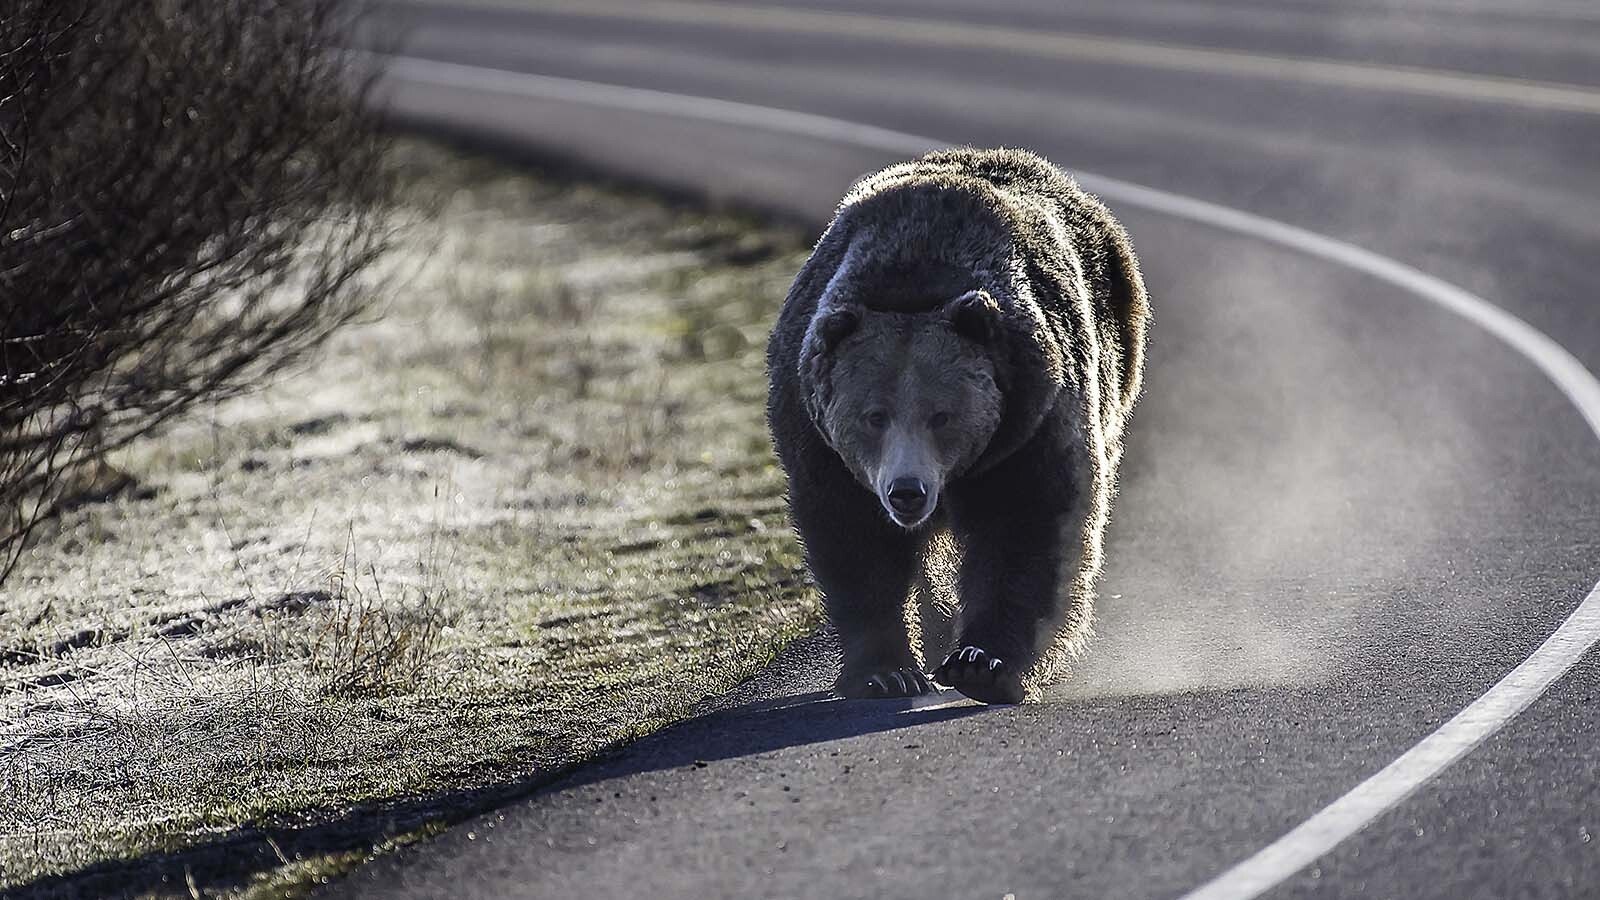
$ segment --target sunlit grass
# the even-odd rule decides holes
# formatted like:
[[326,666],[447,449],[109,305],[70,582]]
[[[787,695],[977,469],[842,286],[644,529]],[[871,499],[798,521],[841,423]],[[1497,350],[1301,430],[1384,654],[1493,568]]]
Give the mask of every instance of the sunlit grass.
[[253,870],[276,885],[362,857],[371,846],[481,806],[620,741],[656,728],[756,671],[785,641],[815,625],[819,611],[803,580],[762,418],[764,330],[805,250],[799,236],[668,206],[647,197],[523,173],[413,143],[400,156],[411,178],[405,220],[435,206],[438,214],[409,229],[374,319],[344,332],[311,371],[179,426],[114,461],[138,488],[74,511],[37,544],[0,610],[0,890],[116,860],[155,860],[172,851],[227,845],[227,853],[185,858],[159,892],[187,894],[184,866],[201,887],[236,885]]

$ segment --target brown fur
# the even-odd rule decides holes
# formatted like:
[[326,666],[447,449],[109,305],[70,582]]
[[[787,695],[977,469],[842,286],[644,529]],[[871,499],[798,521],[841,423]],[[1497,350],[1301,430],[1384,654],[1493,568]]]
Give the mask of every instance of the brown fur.
[[[791,509],[845,652],[838,690],[853,696],[920,692],[903,674],[916,661],[904,612],[911,593],[928,594],[930,581],[955,582],[957,645],[982,649],[945,662],[937,674],[979,699],[1013,701],[1057,676],[1090,633],[1092,602],[1125,424],[1140,390],[1148,305],[1131,244],[1108,211],[1051,164],[1023,151],[951,150],[888,168],[853,187],[793,285],[769,344],[769,423],[790,484]],[[913,521],[895,514],[886,484],[904,472],[926,480],[935,493],[930,513]],[[936,412],[948,418],[937,438],[926,424]],[[866,428],[864,413],[885,413]]]

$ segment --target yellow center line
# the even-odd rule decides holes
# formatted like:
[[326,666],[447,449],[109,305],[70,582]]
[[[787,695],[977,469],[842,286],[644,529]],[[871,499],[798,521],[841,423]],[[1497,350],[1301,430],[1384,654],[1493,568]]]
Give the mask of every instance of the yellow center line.
[[[682,0],[619,3],[614,0],[467,0],[466,6],[526,9],[587,18],[730,27],[807,35],[879,39],[935,49],[988,51],[1158,70],[1255,78],[1343,88],[1381,91],[1491,103],[1554,111],[1600,114],[1600,89],[1583,85],[1482,75],[1446,70],[1253,53],[1059,31],[1040,31],[993,25],[930,21],[861,13],[743,6]],[[963,66],[961,58],[950,59],[951,67]]]

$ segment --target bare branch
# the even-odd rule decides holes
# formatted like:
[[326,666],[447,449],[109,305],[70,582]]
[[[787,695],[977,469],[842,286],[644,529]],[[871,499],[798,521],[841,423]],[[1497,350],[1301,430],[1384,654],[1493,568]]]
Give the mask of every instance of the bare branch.
[[10,572],[37,520],[54,509],[66,473],[130,442],[196,403],[246,389],[306,353],[361,309],[360,278],[388,245],[384,211],[390,189],[380,142],[359,111],[359,84],[335,50],[348,23],[345,0],[11,0],[15,10],[0,18],[0,355],[0,582]]

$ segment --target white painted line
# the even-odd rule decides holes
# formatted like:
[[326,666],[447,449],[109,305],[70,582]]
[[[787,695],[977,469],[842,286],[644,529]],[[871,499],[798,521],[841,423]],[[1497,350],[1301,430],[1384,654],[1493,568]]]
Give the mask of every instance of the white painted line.
[[[1491,0],[1409,0],[1404,7],[1404,13],[1423,12],[1442,13],[1458,17],[1470,17],[1476,15],[1491,15],[1513,22],[1520,20],[1544,21],[1589,22],[1600,20],[1600,11],[1589,2],[1557,3],[1548,0],[1510,4]],[[1294,8],[1328,8],[1324,0],[1282,0],[1282,5]],[[1383,5],[1365,6],[1368,11],[1383,13],[1386,9]],[[1358,4],[1347,4],[1339,13],[1354,6],[1360,12]],[[1388,11],[1400,12],[1398,7],[1387,7]]]
[[[1600,640],[1600,587],[1599,583],[1539,648],[1466,708],[1377,773],[1268,846],[1184,896],[1183,900],[1254,898],[1288,878],[1366,826],[1489,737],[1529,705]],[[1600,439],[1600,381],[1553,339],[1489,301],[1388,257],[1294,226],[1227,207],[1099,175],[1078,172],[1079,181],[1110,202],[1147,209],[1280,245],[1357,270],[1473,322],[1537,366],[1570,400]],[[393,58],[387,72],[400,79],[718,122],[876,149],[901,156],[949,145],[933,139],[810,114],[721,100],[408,58]]]
[[691,0],[538,0],[468,0],[469,6],[544,12],[577,17],[712,27],[736,27],[781,33],[876,39],[936,50],[990,52],[1164,71],[1260,79],[1356,90],[1388,92],[1583,114],[1600,114],[1600,91],[1592,86],[1410,66],[1279,55],[1055,30],[1028,29],[971,22],[937,21],[857,12],[698,2]]
[[900,154],[921,154],[948,144],[939,141],[827,117],[710,98],[671,93],[414,58],[392,56],[384,69],[387,75],[430,84],[574,102],[582,104],[701,120],[794,134]]

